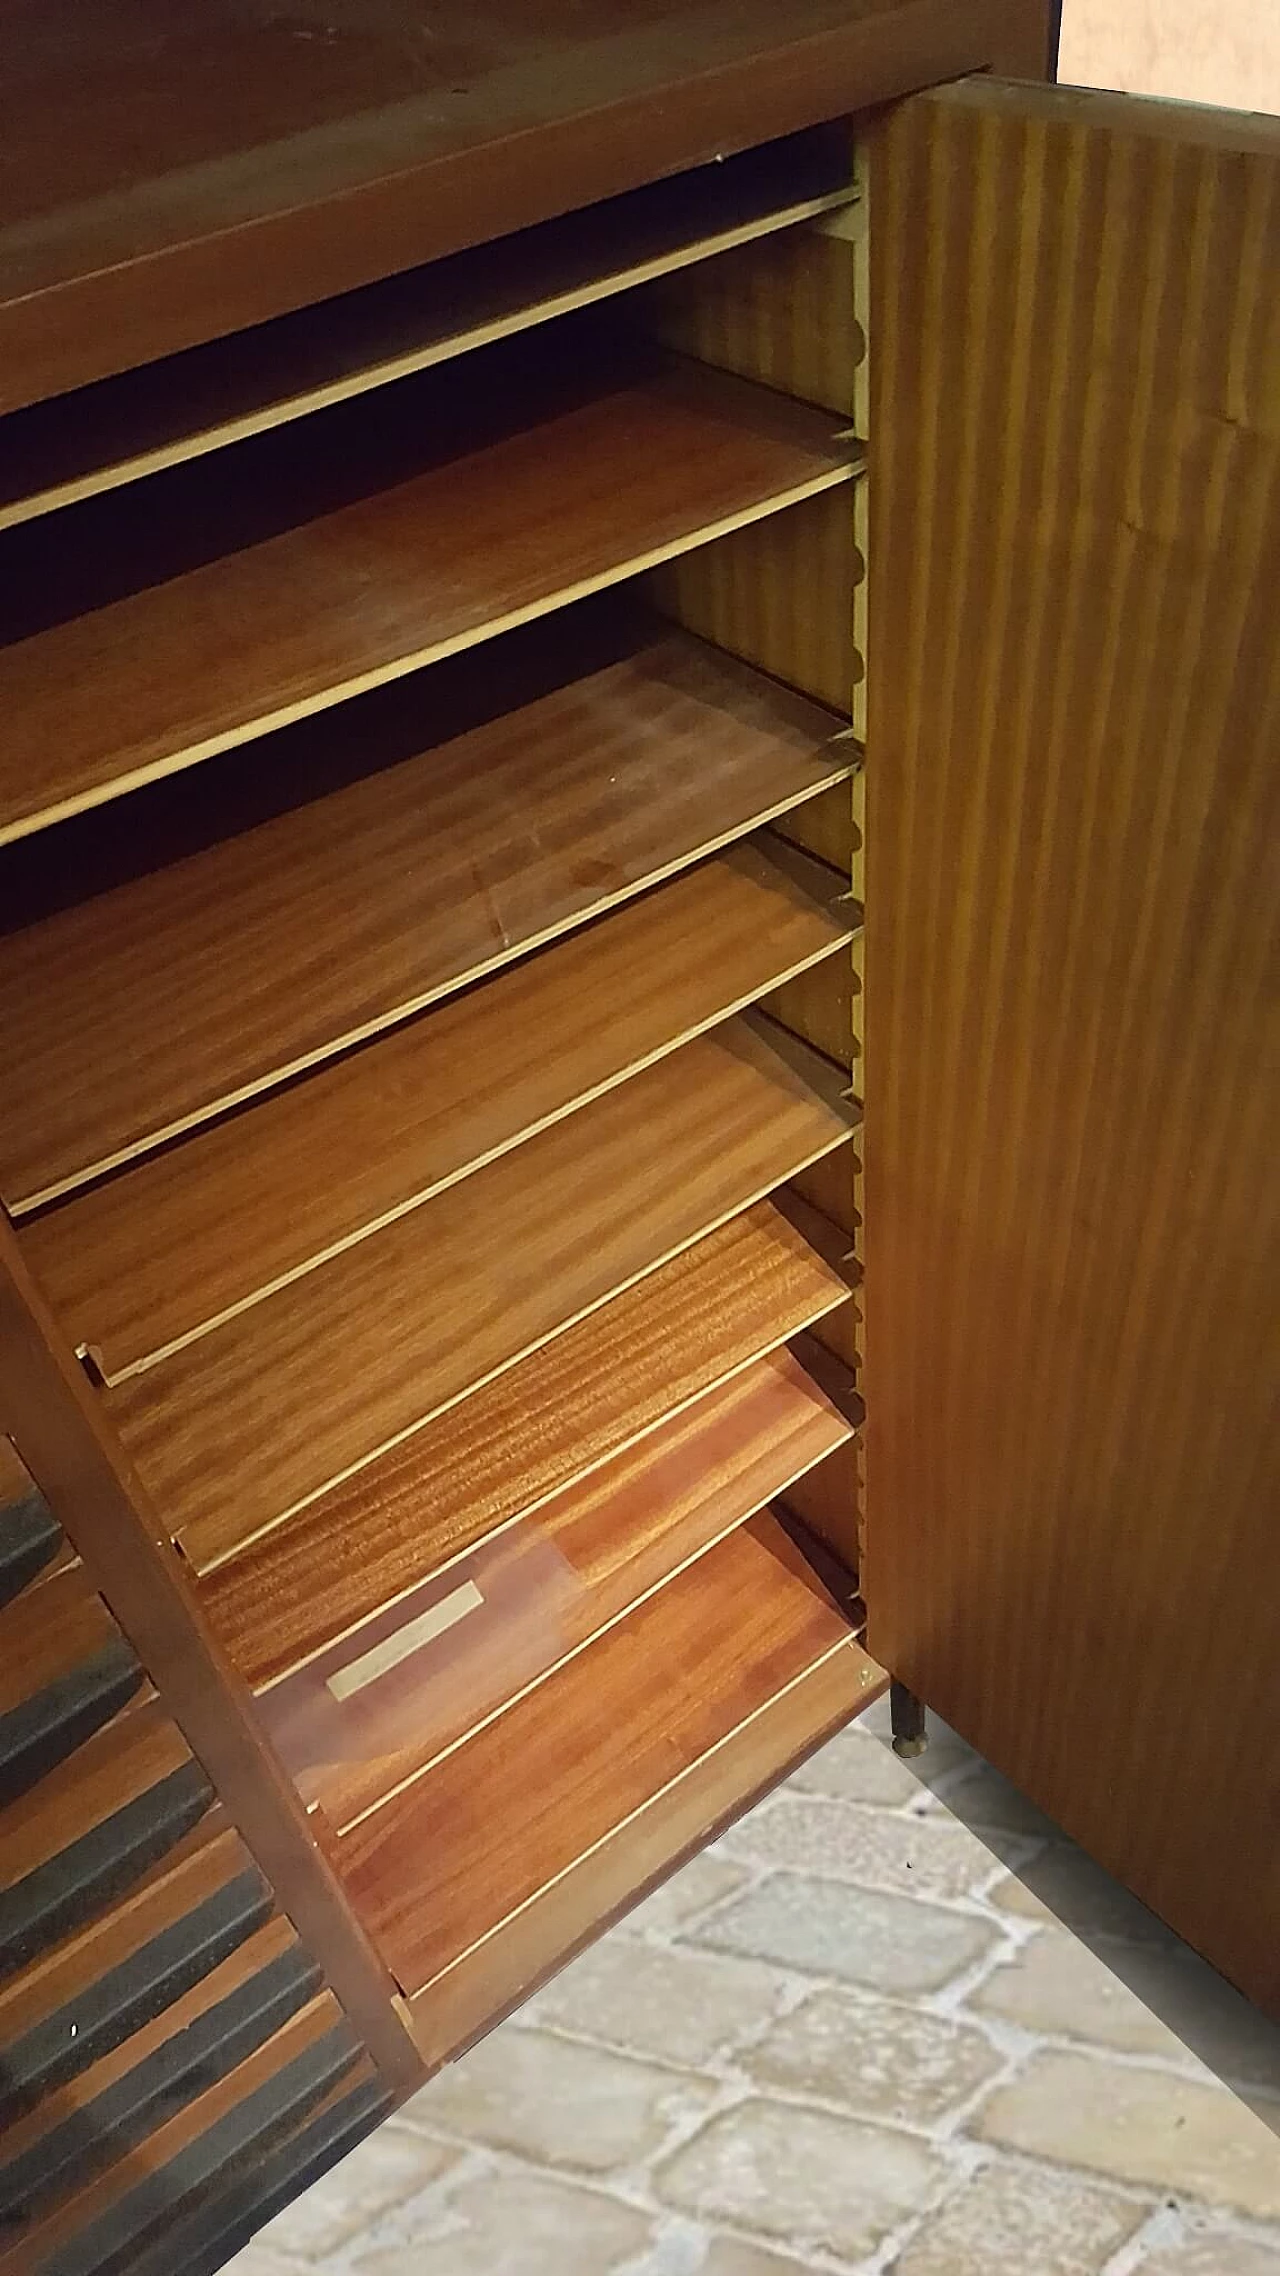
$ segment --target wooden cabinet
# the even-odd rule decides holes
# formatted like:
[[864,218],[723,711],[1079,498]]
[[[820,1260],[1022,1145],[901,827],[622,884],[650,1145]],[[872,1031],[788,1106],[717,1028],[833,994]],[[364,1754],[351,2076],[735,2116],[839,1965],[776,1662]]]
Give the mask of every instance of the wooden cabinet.
[[1280,759],[1280,128],[1043,84],[1049,33],[1037,4],[757,7],[456,11],[458,32],[428,57],[402,8],[339,11],[324,42],[243,0],[161,42],[148,0],[89,27],[67,6],[33,16],[0,271],[0,1040],[0,1915],[7,2116],[0,2271],[213,2269],[317,2171],[890,1680],[937,1708],[1257,2000],[1280,2002],[1275,1539],[1275,947]]

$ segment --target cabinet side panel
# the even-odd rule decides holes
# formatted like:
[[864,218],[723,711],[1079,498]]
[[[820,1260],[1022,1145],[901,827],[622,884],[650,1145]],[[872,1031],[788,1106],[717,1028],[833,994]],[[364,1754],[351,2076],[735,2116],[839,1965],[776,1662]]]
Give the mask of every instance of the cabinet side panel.
[[903,105],[874,149],[869,819],[866,1038],[869,1646],[1165,1918],[1264,2005],[1280,2002],[1280,1823],[1276,1355],[1280,1238],[1275,1160],[1280,803],[1280,302],[1280,128],[1109,97],[975,82]]

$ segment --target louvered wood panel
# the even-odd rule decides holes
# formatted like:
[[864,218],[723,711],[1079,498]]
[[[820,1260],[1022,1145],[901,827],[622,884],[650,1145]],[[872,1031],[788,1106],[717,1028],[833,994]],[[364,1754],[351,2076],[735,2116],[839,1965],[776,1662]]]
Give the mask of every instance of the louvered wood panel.
[[1265,1741],[1279,1715],[1275,1331],[1280,1241],[1275,1153],[1280,858],[1280,126],[1172,105],[976,82],[904,105],[875,146],[872,173],[874,490],[867,1136],[868,1600],[870,1646],[1168,1921],[1264,2005],[1280,2005],[1280,1753]]
[[562,1664],[791,1484],[797,1476],[848,1438],[851,1425],[786,1352],[756,1362],[594,1473],[346,1633],[299,1673],[259,1695],[264,1725],[308,1801],[317,1801],[340,1835],[539,1681],[551,1679]]
[[438,1417],[276,1530],[243,1547],[235,1500],[212,1502],[183,1534],[183,1549],[201,1575],[201,1600],[221,1639],[250,1683],[257,1685],[285,1672],[473,1544],[597,1469],[698,1397],[843,1301],[845,1284],[776,1210],[764,1202],[744,1212]]

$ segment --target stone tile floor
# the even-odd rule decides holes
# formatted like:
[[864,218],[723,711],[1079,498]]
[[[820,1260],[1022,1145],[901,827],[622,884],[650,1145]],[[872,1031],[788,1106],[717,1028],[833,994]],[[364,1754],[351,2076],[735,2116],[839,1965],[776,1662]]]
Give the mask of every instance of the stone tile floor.
[[234,2276],[761,2276],[1214,2276],[1280,2276],[1280,2035],[945,1728],[916,1764],[892,1756],[883,1703],[825,1749],[460,2063],[448,2069],[236,2258]]

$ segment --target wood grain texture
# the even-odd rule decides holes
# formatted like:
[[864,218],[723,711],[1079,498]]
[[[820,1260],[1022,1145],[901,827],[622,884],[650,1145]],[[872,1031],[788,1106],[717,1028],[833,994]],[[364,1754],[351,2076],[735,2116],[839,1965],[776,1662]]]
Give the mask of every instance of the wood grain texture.
[[[740,1019],[704,1037],[192,1345],[109,1391],[105,1407],[174,1534],[183,1535],[224,1498],[234,1502],[240,1539],[274,1523],[767,1192],[801,1164],[845,1140],[848,1124],[837,1094],[822,1098]],[[188,1263],[195,1293],[199,1260]]]
[[172,1928],[209,1898],[252,1868],[243,1844],[218,1811],[211,1812],[178,1852],[171,1853],[111,1909],[15,1974],[0,1989],[0,2043],[8,2048],[80,1998],[114,1968],[126,1962],[152,1940]]
[[0,1713],[4,1713],[100,1651],[118,1635],[115,1625],[78,1563],[44,1575],[0,1611]]
[[[23,1227],[23,1244],[73,1341],[99,1343],[117,1375],[178,1345],[495,1159],[739,1009],[779,980],[837,951],[851,939],[850,915],[818,866],[744,847],[716,859],[566,941],[266,1099]],[[195,1308],[188,1283],[192,1255],[207,1259]],[[228,998],[221,1019],[229,1029],[237,999]]]
[[[301,1671],[258,1695],[264,1725],[308,1801],[317,1801],[340,1836],[536,1683],[550,1679],[566,1661],[848,1438],[852,1428],[788,1352],[755,1362],[597,1470],[346,1633]],[[382,1673],[368,1673],[397,1648],[397,1639],[426,1625],[435,1632]],[[361,1686],[335,1698],[332,1684]]]
[[564,1668],[345,1837],[339,1853],[351,1899],[411,1996],[532,1898],[844,1638],[845,1623],[774,1520],[763,1516],[736,1530]]
[[770,1205],[762,1202],[726,1224],[515,1365],[247,1548],[239,1549],[241,1516],[234,1499],[214,1503],[182,1536],[209,1620],[247,1680],[258,1686],[284,1673],[468,1548],[597,1469],[715,1384],[727,1379],[844,1299],[844,1282]]
[[0,1817],[0,1886],[10,1888],[129,1803],[141,1796],[191,1759],[188,1747],[156,1699],[128,1707],[29,1791],[7,1805]]
[[850,164],[838,134],[821,128],[627,194],[434,264],[388,277],[339,297],[12,414],[0,424],[0,530],[325,408],[596,301],[841,207],[852,196]]
[[95,2136],[93,2101],[222,2001],[249,1982],[256,1973],[286,1955],[297,1943],[291,1924],[278,1915],[250,1936],[194,1986],[78,2075],[44,2096],[36,2107],[4,2129],[0,2190],[8,2179],[5,2169],[9,2162],[32,2154],[60,2126],[77,2123],[82,2132],[77,2155],[58,2180],[80,2180],[91,2167],[105,2162]]
[[[140,586],[0,649],[0,698],[7,724],[0,778],[0,844],[468,647],[851,477],[858,454],[827,414],[789,405],[745,383],[678,368],[638,378],[577,379],[567,408],[542,373],[527,425],[512,432],[512,396],[530,380],[518,369],[438,404],[425,398],[407,435],[350,437],[351,466],[321,420],[244,446],[213,497],[186,483],[234,548],[175,573],[152,567],[133,529]],[[473,434],[460,421],[473,395],[480,405]]]
[[687,1767],[635,1814],[427,1987],[410,2006],[414,2030],[425,2059],[433,2066],[459,2053],[480,2030],[519,2004],[579,1946],[666,1876],[792,1768],[797,1761],[878,1697],[889,1680],[852,1641],[846,1641],[794,1677],[716,1746]]
[[70,0],[13,10],[14,102],[0,242],[0,360],[8,405],[64,389],[653,179],[969,69],[1043,73],[1048,44],[1045,0],[897,0],[802,0],[782,21],[766,0],[725,7],[706,0],[682,11],[677,41],[666,1],[484,14],[450,0],[424,43],[419,19],[405,3],[334,18],[331,37],[310,42],[271,8],[216,6],[181,28],[156,0],[120,0],[88,16]]
[[758,380],[782,393],[852,419],[857,369],[866,349],[855,314],[853,280],[854,246],[844,229],[857,223],[848,210],[829,232],[817,227],[800,228],[772,242],[744,246],[691,273],[671,277],[650,288],[640,299],[643,318],[661,340],[713,367]]
[[[176,858],[103,890],[90,871],[88,898],[0,938],[0,1050],[16,1075],[0,1111],[0,1181],[9,1204],[22,1211],[394,1023],[612,907],[846,775],[851,761],[829,716],[700,645],[677,637],[642,645],[444,741],[428,732],[418,688],[391,694],[288,741],[286,781],[299,802],[255,825],[251,806],[262,758],[252,758],[254,781],[206,779],[212,842],[183,855],[181,832],[193,824],[171,785],[128,832],[156,860],[176,837]],[[376,770],[317,797],[327,771],[349,750],[351,725],[367,729]],[[493,673],[482,688],[472,671],[449,685],[457,712],[492,704]],[[621,935],[642,953],[652,919],[636,913]],[[56,840],[50,854],[56,880],[67,872]],[[9,865],[31,872],[22,848]]]
[[[286,2066],[317,2046],[344,2023],[343,2013],[330,1992],[316,1997],[228,2076],[207,2089],[106,2170],[75,2189],[0,2256],[0,2276],[31,2276],[32,2269],[58,2268],[61,2256],[78,2244],[91,2247],[94,2231],[107,2221],[131,2191],[156,2182],[166,2165],[285,2070]],[[138,2207],[138,2242],[152,2240],[182,2208],[184,2192],[177,2185],[169,2188],[153,2188],[152,2201],[145,2213]],[[349,2061],[354,2061],[359,2049],[351,2039]]]
[[1276,913],[1280,906],[1280,299],[1280,126],[1172,105],[976,84],[905,105],[877,145],[873,177],[875,495],[868,1031],[868,1599],[871,1649],[1263,2007],[1280,2005],[1280,1790],[1276,1511],[1280,1493],[1274,1369],[1280,1241],[1274,1150],[1279,1052]]
[[290,1783],[261,1738],[248,1693],[199,1612],[192,1588],[136,1473],[103,1419],[100,1401],[58,1330],[24,1262],[11,1227],[0,1210],[0,1427],[15,1440],[25,1464],[226,1809],[388,2083],[408,2093],[421,2075],[416,2051],[390,1994],[390,1982],[354,1918]]
[[669,562],[654,573],[650,584],[656,604],[675,621],[813,697],[850,721],[859,662],[852,636],[856,588],[862,573],[850,493],[846,490],[812,499],[781,516],[744,526],[705,551]]

